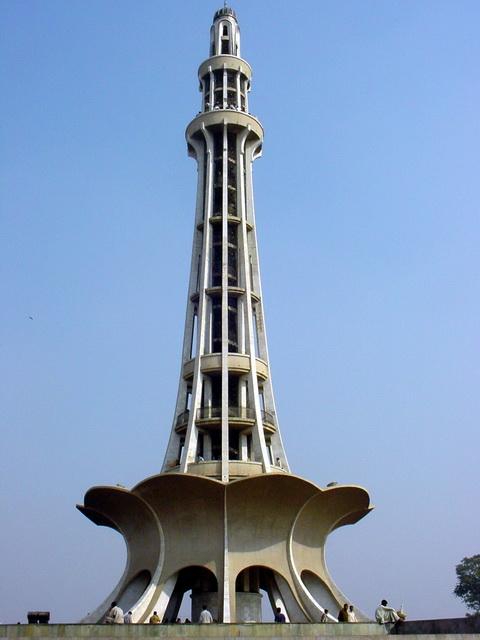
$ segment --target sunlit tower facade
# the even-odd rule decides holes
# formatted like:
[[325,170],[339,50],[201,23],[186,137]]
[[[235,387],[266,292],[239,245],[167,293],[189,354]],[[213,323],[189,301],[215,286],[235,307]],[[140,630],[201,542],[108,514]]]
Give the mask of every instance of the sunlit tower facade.
[[330,616],[348,601],[331,579],[324,559],[327,536],[337,528],[357,522],[372,509],[366,489],[353,485],[338,485],[322,488],[290,472],[279,429],[273,394],[265,328],[254,211],[252,164],[262,154],[263,130],[259,121],[249,111],[248,99],[252,74],[250,65],[240,57],[240,30],[234,11],[225,6],[215,13],[210,38],[210,56],[200,65],[198,75],[202,97],[201,110],[186,128],[188,152],[197,162],[198,180],[191,264],[179,385],[173,423],[161,473],[145,479],[132,488],[96,486],[87,491],[79,510],[97,525],[110,527],[124,536],[128,555],[124,572],[113,592],[82,622],[101,622],[114,599],[125,610],[132,611],[133,622],[146,623],[155,610],[164,622],[175,622],[186,594],[191,594],[190,620],[196,622],[205,603],[218,622],[262,622],[262,598],[266,595],[273,611],[279,606],[288,622],[319,622],[327,608]]
[[216,12],[211,30],[210,57],[201,64],[198,73],[202,98],[201,111],[187,127],[186,135],[189,154],[197,161],[198,179],[194,235],[180,379],[174,421],[163,467],[164,472],[175,469],[185,473],[194,472],[228,481],[252,474],[289,471],[279,429],[273,394],[265,329],[254,212],[252,164],[262,153],[263,130],[259,121],[249,113],[248,100],[252,74],[251,66],[240,57],[240,30],[234,11],[226,7]]

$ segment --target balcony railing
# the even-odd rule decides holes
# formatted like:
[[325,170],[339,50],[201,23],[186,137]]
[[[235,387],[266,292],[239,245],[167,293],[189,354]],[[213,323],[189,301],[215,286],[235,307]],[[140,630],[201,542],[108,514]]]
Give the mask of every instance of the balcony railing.
[[176,427],[179,427],[188,423],[190,411],[186,410],[177,416],[176,423]]
[[[255,420],[255,412],[253,408],[229,406],[228,409],[228,417],[251,420]],[[197,410],[197,420],[221,418],[222,414],[222,407],[202,407]]]
[[[240,407],[230,406],[228,409],[228,417],[246,420],[255,420],[255,411],[253,408],[245,407]],[[197,408],[196,419],[199,420],[203,420],[220,419],[222,415],[222,407],[203,407],[198,409]],[[176,423],[176,427],[179,427],[188,424],[190,412],[191,411],[187,410],[177,416]],[[274,426],[275,422],[274,415],[270,412],[262,410],[261,412],[262,422]]]
[[261,411],[262,417],[262,422],[266,424],[270,424],[274,426],[275,426],[275,419],[273,413],[263,410]]

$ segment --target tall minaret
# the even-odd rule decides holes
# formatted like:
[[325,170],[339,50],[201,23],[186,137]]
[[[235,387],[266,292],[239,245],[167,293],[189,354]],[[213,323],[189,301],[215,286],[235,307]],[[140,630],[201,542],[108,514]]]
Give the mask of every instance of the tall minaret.
[[180,379],[175,414],[163,470],[215,477],[224,481],[264,473],[289,471],[278,425],[272,387],[265,328],[255,224],[252,177],[252,163],[262,152],[263,130],[259,121],[249,113],[248,102],[252,72],[250,65],[240,57],[240,31],[235,12],[229,7],[216,11],[210,33],[210,57],[200,65],[198,73],[202,95],[201,111],[187,127],[186,135],[189,154],[197,160],[198,181],[193,245]]
[[249,113],[247,100],[251,79],[251,68],[240,56],[240,32],[234,11],[225,6],[215,13],[210,40],[210,57],[198,68],[203,107],[185,131],[189,153],[198,163],[198,183],[191,267],[180,378],[175,414],[162,472],[141,481],[132,488],[97,486],[88,490],[78,509],[97,525],[110,527],[123,535],[127,549],[127,562],[122,578],[110,594],[83,622],[102,622],[113,600],[125,611],[131,611],[135,623],[147,623],[154,612],[165,622],[176,621],[184,599],[190,591],[191,621],[198,622],[204,604],[219,622],[262,621],[262,593],[266,593],[273,613],[280,608],[288,622],[322,622],[327,611],[337,612],[347,600],[330,577],[324,558],[327,537],[336,528],[357,522],[372,509],[366,489],[351,484],[320,487],[289,472],[275,411],[265,331],[253,202],[252,163],[262,152],[263,130],[258,120]]

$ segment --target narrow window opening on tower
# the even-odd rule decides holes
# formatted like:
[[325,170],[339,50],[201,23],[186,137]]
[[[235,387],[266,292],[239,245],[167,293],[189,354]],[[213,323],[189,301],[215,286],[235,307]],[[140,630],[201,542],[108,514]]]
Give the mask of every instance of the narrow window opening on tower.
[[237,248],[238,244],[237,235],[237,225],[233,223],[229,223],[228,226],[228,243],[229,247],[236,248]]
[[178,458],[177,456],[176,464],[179,465],[181,461],[182,457],[184,451],[185,439],[184,437],[181,437],[179,443]]
[[228,298],[228,350],[231,352],[238,352],[238,301],[236,297],[230,296]]
[[237,275],[238,271],[237,249],[229,247],[228,250],[228,285],[234,287],[238,285],[238,279]]
[[227,142],[228,154],[228,158],[230,162],[236,163],[236,135],[233,131],[228,131],[227,134]]
[[235,71],[227,70],[227,88],[230,89],[236,89],[236,77],[237,73]]
[[253,260],[251,254],[249,257],[249,273],[250,285],[252,292],[254,289],[253,270]]
[[228,36],[228,25],[224,24],[223,27],[223,36]]
[[201,432],[199,432],[197,443],[197,447],[196,458],[197,462],[202,461],[203,461],[204,457],[204,434]]
[[229,375],[228,390],[229,407],[232,408],[233,413],[234,417],[237,412],[239,405],[239,380],[237,376]]
[[239,460],[239,434],[238,430],[234,429],[229,429],[229,460]]
[[224,54],[229,54],[230,43],[228,39],[222,39],[221,48],[221,53]]
[[237,225],[233,224],[229,224],[228,227],[227,245],[228,255],[228,285],[235,288],[238,284],[238,238]]
[[245,418],[244,412],[239,405],[239,385],[240,385],[238,376],[235,376],[230,374],[228,378],[228,392],[229,414],[229,460],[240,460],[240,436],[238,418]]
[[212,238],[212,286],[214,287],[221,286],[222,282],[222,227],[218,224],[213,225]]
[[[228,286],[238,286],[238,250],[237,227],[235,224],[230,223],[228,226],[228,239],[227,243],[228,255]],[[236,301],[235,302],[235,306],[237,306]]]
[[260,407],[263,412],[265,409],[265,403],[264,392],[263,388],[259,388],[259,397]]
[[213,208],[213,216],[222,216],[222,187],[221,182],[219,186],[214,187]]
[[221,393],[222,387],[221,382],[221,378],[218,374],[214,376],[211,376],[211,382],[212,404],[212,408],[215,410],[220,410],[221,406]]
[[223,136],[222,131],[217,130],[214,134],[213,142],[214,152],[214,158],[217,159],[221,159],[223,155]]
[[219,109],[223,108],[223,78],[224,74],[223,70],[215,70],[214,73],[214,108]]
[[227,108],[232,109],[236,109],[237,105],[237,95],[235,90],[228,90],[227,93]]
[[196,292],[199,292],[200,281],[201,269],[201,254],[198,255],[197,268],[196,288]]
[[236,149],[237,137],[234,132],[228,131],[227,134],[227,146],[228,168],[227,174],[228,196],[228,215],[235,216],[237,215],[237,181],[236,158]]
[[214,160],[213,167],[214,171],[213,182],[213,216],[222,216],[223,200],[223,137],[221,132],[215,132],[213,142],[214,150]]
[[246,104],[247,84],[248,80],[247,79],[242,73],[240,84],[240,106],[242,111],[246,111]]
[[222,310],[221,299],[218,295],[212,298],[212,353],[220,353],[222,349]]
[[197,337],[198,321],[197,308],[195,308],[194,313],[192,320],[192,330],[190,348],[190,358],[195,357],[197,350]]
[[228,190],[228,215],[233,216],[237,216],[237,192],[235,187],[229,185]]
[[236,187],[236,166],[235,161],[232,161],[230,156],[229,154],[228,161],[228,186],[231,187]]
[[255,355],[256,357],[260,357],[259,341],[258,328],[258,321],[257,314],[256,310],[254,310],[253,315],[253,321],[254,343]]
[[209,110],[210,108],[210,74],[207,74],[203,79],[204,101],[204,106],[205,110]]
[[270,437],[266,437],[265,440],[267,450],[270,462],[273,466],[274,462],[273,450],[272,446],[271,439]]
[[221,460],[221,431],[218,430],[210,432],[211,438],[212,456],[212,460]]

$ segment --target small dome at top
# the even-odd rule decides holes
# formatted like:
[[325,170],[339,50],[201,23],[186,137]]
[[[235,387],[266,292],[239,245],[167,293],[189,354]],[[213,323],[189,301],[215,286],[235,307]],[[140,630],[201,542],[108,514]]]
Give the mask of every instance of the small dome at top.
[[225,6],[215,12],[214,19],[214,21],[223,16],[232,16],[235,20],[236,18],[236,14],[235,12],[232,8]]

